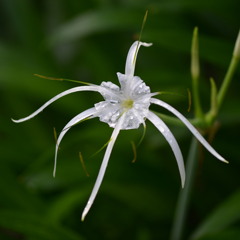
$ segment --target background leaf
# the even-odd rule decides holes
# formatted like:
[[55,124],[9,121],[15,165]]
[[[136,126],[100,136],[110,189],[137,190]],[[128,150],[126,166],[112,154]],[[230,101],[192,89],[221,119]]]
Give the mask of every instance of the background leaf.
[[230,226],[240,219],[240,191],[237,191],[229,198],[223,202],[222,202],[220,206],[217,207],[212,214],[209,215],[207,219],[203,222],[195,232],[193,235],[192,239],[202,239],[201,236],[202,236],[214,233],[221,231],[223,231],[229,226]]

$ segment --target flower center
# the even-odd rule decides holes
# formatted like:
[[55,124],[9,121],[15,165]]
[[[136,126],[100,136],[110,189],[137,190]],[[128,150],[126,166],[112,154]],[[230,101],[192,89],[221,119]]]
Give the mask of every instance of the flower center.
[[131,109],[133,107],[134,101],[131,99],[126,99],[128,100],[124,100],[122,103],[122,107],[126,109]]

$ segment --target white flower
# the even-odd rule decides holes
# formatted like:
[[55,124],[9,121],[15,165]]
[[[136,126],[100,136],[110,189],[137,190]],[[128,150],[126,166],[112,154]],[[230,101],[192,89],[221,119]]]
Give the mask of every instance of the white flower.
[[94,107],[84,111],[77,115],[70,121],[66,125],[61,132],[57,140],[55,152],[55,158],[53,175],[55,176],[56,170],[57,156],[58,148],[62,139],[69,129],[76,124],[85,119],[99,117],[100,121],[108,123],[108,125],[114,129],[106,150],[98,176],[92,192],[82,215],[82,221],[90,209],[95,199],[97,193],[102,182],[112,149],[120,130],[135,129],[139,128],[140,124],[145,125],[145,120],[148,119],[163,135],[168,142],[175,156],[178,166],[180,174],[182,187],[184,186],[185,178],[185,171],[183,159],[181,151],[175,138],[167,126],[156,114],[149,110],[150,104],[156,104],[168,110],[181,120],[197,139],[204,145],[207,150],[220,160],[224,162],[228,162],[214,150],[190,122],[180,113],[170,105],[160,100],[152,97],[158,93],[151,93],[149,88],[140,77],[134,75],[135,65],[138,51],[141,46],[149,47],[153,44],[136,41],[132,45],[128,53],[126,61],[125,74],[117,73],[118,78],[120,83],[120,87],[110,82],[102,82],[100,86],[96,85],[82,86],[76,87],[63,92],[55,96],[28,117],[12,121],[19,123],[31,119],[56,100],[71,93],[82,91],[93,91],[98,92],[103,96],[104,101],[96,103]]

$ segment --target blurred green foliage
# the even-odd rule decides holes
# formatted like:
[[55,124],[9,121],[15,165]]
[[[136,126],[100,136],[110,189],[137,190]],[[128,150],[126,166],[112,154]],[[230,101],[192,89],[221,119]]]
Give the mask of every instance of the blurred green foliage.
[[[77,93],[59,100],[31,121],[16,125],[9,119],[25,117],[50,98],[62,91],[75,86],[75,83],[51,81],[35,77],[35,73],[49,76],[68,78],[99,84],[103,81],[117,82],[116,72],[123,72],[127,52],[133,41],[137,40],[145,10],[149,9],[149,15],[142,37],[142,41],[153,42],[153,47],[140,50],[135,72],[150,86],[152,91],[169,91],[177,94],[159,96],[170,103],[188,117],[192,117],[192,112],[188,113],[187,89],[191,87],[190,76],[190,53],[191,37],[194,26],[198,26],[200,31],[201,97],[205,111],[209,108],[210,77],[214,77],[219,87],[228,66],[239,27],[239,0],[218,1],[206,0],[163,0],[159,1],[141,0],[92,0],[88,1],[78,0],[65,1],[61,0],[42,1],[20,0],[1,0],[0,5],[1,36],[0,41],[0,99],[1,103],[0,122],[0,177],[0,240],[20,239],[49,240],[74,239],[131,239],[144,240],[169,238],[175,207],[180,185],[177,167],[173,154],[162,136],[149,123],[145,138],[138,150],[137,162],[131,163],[133,156],[130,141],[138,141],[141,137],[142,129],[121,132],[113,151],[103,184],[91,210],[84,223],[80,221],[82,211],[93,186],[104,152],[92,157],[90,156],[109,140],[112,129],[97,119],[86,121],[75,127],[67,134],[61,146],[56,179],[52,178],[54,147],[53,126],[59,132],[72,117],[101,100],[101,96],[95,93]],[[240,75],[238,70],[219,117],[220,127],[212,144],[231,164],[222,164],[200,148],[198,171],[186,224],[185,239],[229,239],[240,239],[240,234],[239,155],[240,100],[239,96],[240,82]],[[185,157],[190,143],[190,134],[187,129],[171,126]],[[78,157],[78,151],[82,152],[90,177],[85,176]]]

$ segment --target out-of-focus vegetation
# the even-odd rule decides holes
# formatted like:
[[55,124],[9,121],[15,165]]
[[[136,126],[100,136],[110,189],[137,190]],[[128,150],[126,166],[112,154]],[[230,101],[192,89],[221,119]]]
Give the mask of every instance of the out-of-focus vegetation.
[[[163,95],[159,97],[170,103],[186,116],[191,118],[193,112],[188,113],[187,89],[191,88],[190,73],[190,57],[191,37],[194,26],[199,26],[201,69],[201,97],[205,111],[209,109],[210,76],[215,78],[218,87],[227,69],[239,28],[239,0],[218,1],[204,0],[173,0],[169,1],[131,0],[91,0],[87,1],[77,0],[66,1],[60,0],[42,1],[20,0],[1,0],[0,5],[1,34],[0,39],[0,162],[0,239],[69,240],[92,239],[135,239],[140,240],[169,239],[177,197],[180,189],[180,181],[177,166],[172,152],[164,139],[151,124],[147,122],[147,131],[143,142],[137,150],[137,161],[132,164],[133,154],[130,141],[138,142],[144,129],[122,131],[114,148],[102,186],[94,204],[85,221],[81,222],[81,214],[95,181],[104,152],[91,156],[108,141],[112,130],[105,124],[95,119],[83,122],[71,129],[61,144],[56,179],[52,177],[55,142],[53,128],[59,133],[65,124],[74,116],[103,98],[97,93],[77,93],[67,96],[50,106],[33,120],[20,124],[11,123],[11,119],[25,117],[57,93],[77,85],[69,82],[52,81],[32,76],[36,73],[48,76],[68,78],[99,84],[103,81],[117,82],[116,72],[124,72],[125,59],[130,46],[138,37],[145,10],[150,10],[141,40],[154,43],[151,48],[142,48],[137,61],[136,72],[150,86],[152,91],[171,91],[174,95]],[[210,239],[240,239],[240,200],[239,187],[240,155],[239,151],[240,107],[240,70],[234,79],[220,113],[218,120],[219,127],[212,144],[231,164],[228,165],[221,163],[199,146],[200,152],[197,174],[189,210],[185,224],[184,240],[189,238],[205,240]],[[190,133],[184,128],[169,125],[176,137],[186,158],[190,142]],[[81,150],[90,177],[86,176],[81,165],[78,154]]]

